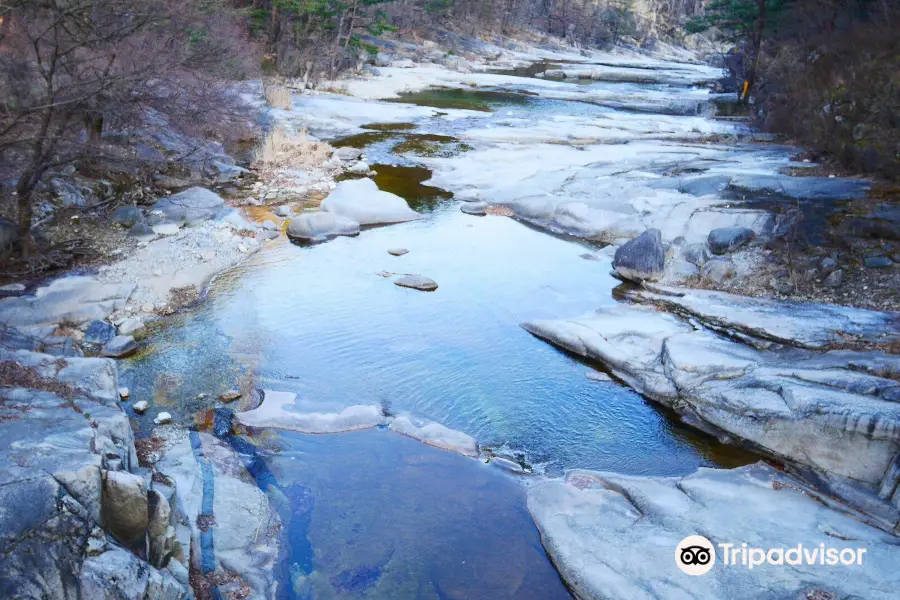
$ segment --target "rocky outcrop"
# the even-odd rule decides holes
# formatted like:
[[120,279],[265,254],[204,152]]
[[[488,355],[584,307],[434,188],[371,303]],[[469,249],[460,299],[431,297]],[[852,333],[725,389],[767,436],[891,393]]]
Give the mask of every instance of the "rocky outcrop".
[[421,219],[422,215],[412,210],[404,199],[388,192],[380,191],[374,181],[365,177],[364,179],[342,181],[336,188],[321,204],[322,210],[356,222],[362,225],[385,224],[397,223]]
[[[850,515],[829,508],[813,490],[761,463],[732,470],[701,469],[685,477],[640,477],[584,471],[570,471],[564,479],[546,481],[527,487],[528,507],[540,531],[543,545],[579,600],[705,598],[757,599],[762,598],[893,598],[900,583],[900,575],[894,566],[900,559],[900,548],[895,537],[863,524]],[[861,564],[829,566],[819,564],[745,565],[726,564],[722,544],[733,544],[739,551],[744,543],[753,548],[789,550],[800,545],[808,551],[827,549],[864,549]],[[700,533],[713,542],[717,557],[712,569],[704,576],[689,577],[676,568],[675,549],[684,538]]]
[[103,283],[92,277],[84,276],[71,276],[58,279],[37,291],[34,296],[17,297],[0,300],[0,322],[13,327],[29,327],[47,325],[55,325],[63,322],[78,325],[94,320],[102,320],[115,311],[123,309],[137,286],[133,284]]
[[[900,515],[899,469],[895,469],[900,445],[900,357],[875,352],[843,351],[819,352],[792,347],[761,350],[771,338],[753,342],[748,331],[766,331],[760,320],[772,307],[755,314],[736,306],[732,320],[755,324],[753,328],[730,328],[731,338],[721,337],[693,320],[696,325],[650,307],[623,304],[601,309],[588,316],[574,320],[529,322],[522,325],[530,332],[572,352],[603,363],[612,373],[642,394],[677,411],[682,419],[727,441],[741,441],[795,468],[823,488],[865,511],[874,522],[888,530],[897,527]],[[828,338],[832,326],[836,332],[842,323],[799,319],[803,324],[797,346]],[[677,299],[653,300],[676,303]]]
[[0,538],[0,597],[39,599],[98,598],[130,600],[138,597],[177,600],[194,596],[187,585],[176,580],[167,568],[168,559],[148,564],[147,553],[154,554],[159,544],[148,536],[151,521],[147,501],[154,486],[149,473],[138,466],[131,427],[125,413],[119,408],[117,379],[114,362],[107,359],[62,358],[10,347],[23,345],[5,334],[0,352],[0,365],[4,387],[0,387]]

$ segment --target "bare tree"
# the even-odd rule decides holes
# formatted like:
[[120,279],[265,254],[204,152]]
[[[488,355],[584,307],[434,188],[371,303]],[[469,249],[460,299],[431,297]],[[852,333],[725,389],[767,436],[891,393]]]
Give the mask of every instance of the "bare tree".
[[0,0],[0,15],[3,19],[0,48],[0,165],[17,176],[16,193],[23,257],[33,252],[32,207],[36,188],[49,171],[99,152],[105,126],[140,122],[149,107],[162,109],[170,121],[180,119],[185,123],[195,123],[213,107],[222,90],[219,80],[234,57],[234,31],[221,35],[228,22],[226,11],[200,11],[192,0],[41,0]]

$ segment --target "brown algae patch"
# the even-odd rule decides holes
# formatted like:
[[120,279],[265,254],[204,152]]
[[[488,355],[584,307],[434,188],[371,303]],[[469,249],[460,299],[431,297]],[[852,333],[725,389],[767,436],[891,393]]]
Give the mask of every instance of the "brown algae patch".
[[408,131],[416,128],[416,123],[404,123],[373,123],[360,126],[363,129],[377,131]]
[[390,150],[396,154],[412,154],[418,156],[447,158],[473,149],[471,145],[460,142],[456,137],[434,134],[411,134],[406,136],[406,140],[397,144]]

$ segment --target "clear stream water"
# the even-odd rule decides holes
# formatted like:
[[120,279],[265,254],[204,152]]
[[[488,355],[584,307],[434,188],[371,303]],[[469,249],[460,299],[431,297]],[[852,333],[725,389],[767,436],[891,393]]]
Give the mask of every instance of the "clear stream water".
[[[534,466],[536,472],[555,475],[573,467],[652,475],[685,474],[702,465],[736,466],[754,460],[751,455],[681,426],[671,416],[618,383],[589,381],[586,364],[530,336],[518,324],[529,319],[570,317],[616,302],[607,264],[579,257],[592,249],[583,243],[553,236],[502,216],[472,217],[460,213],[457,200],[437,199],[417,205],[428,217],[420,222],[364,230],[358,238],[342,238],[314,247],[298,247],[282,241],[216,281],[203,305],[174,317],[152,337],[152,346],[126,365],[121,378],[135,398],[148,399],[186,424],[214,404],[210,399],[245,380],[255,387],[296,392],[304,408],[327,411],[353,404],[380,404],[393,413],[407,412],[468,433],[484,445]],[[284,598],[565,598],[570,596],[546,556],[525,505],[523,488],[519,479],[468,459],[380,430],[323,436],[266,431],[260,455],[280,491],[286,541],[281,573]],[[380,271],[424,274],[440,283],[435,294],[404,289],[375,274]],[[608,110],[573,102],[551,101],[554,111]],[[378,161],[408,165],[385,149],[378,150]],[[534,111],[516,100],[501,110]],[[388,248],[408,248],[406,256],[392,257]],[[150,418],[140,420],[146,434]]]

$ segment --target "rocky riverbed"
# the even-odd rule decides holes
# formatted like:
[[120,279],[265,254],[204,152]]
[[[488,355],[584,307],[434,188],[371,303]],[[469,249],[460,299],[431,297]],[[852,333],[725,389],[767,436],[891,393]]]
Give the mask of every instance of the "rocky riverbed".
[[[109,264],[87,273],[5,290],[0,303],[0,461],[4,461],[0,591],[13,597],[296,598],[364,597],[629,598],[716,597],[892,598],[896,589],[900,514],[900,316],[896,313],[789,299],[799,266],[779,278],[772,269],[787,238],[793,245],[802,215],[776,205],[855,203],[867,197],[869,182],[835,177],[795,177],[797,150],[776,145],[732,119],[715,119],[706,84],[721,73],[682,51],[577,53],[562,49],[500,48],[475,41],[463,57],[429,45],[387,44],[367,75],[322,85],[330,91],[296,89],[290,110],[264,108],[258,88],[247,86],[244,97],[294,140],[286,157],[250,173],[221,159],[218,176],[235,189],[225,196],[197,186],[115,215],[128,240]],[[788,564],[757,567],[718,564],[708,577],[688,577],[675,567],[674,548],[687,535],[703,535],[714,544],[865,548],[866,559],[855,565]],[[804,281],[833,280],[850,259],[818,260]],[[879,217],[877,225],[893,233],[896,222]]]

